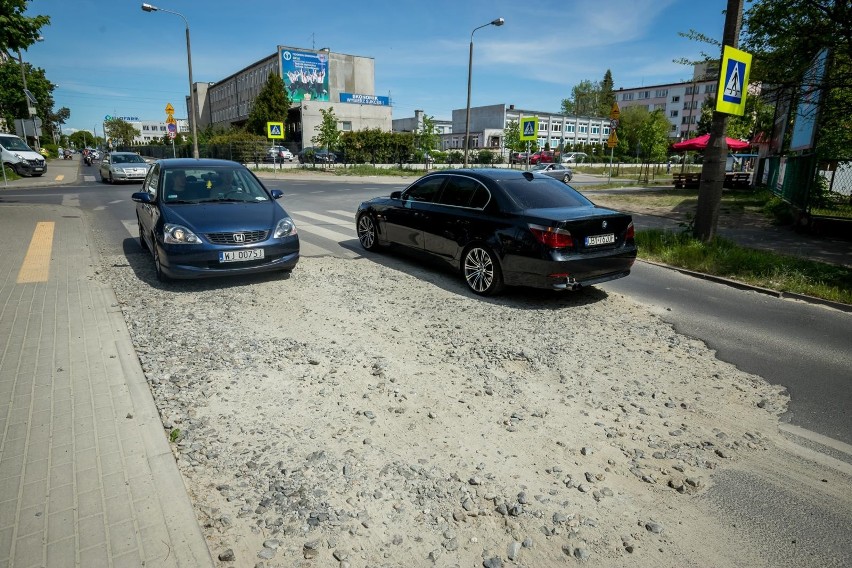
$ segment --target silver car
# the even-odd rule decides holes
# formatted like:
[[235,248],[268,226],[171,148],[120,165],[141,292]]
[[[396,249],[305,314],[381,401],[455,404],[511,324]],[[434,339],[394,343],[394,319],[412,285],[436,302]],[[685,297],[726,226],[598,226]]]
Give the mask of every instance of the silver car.
[[136,181],[141,182],[145,179],[150,165],[140,155],[130,152],[110,152],[104,156],[99,168],[100,175],[103,182],[114,183],[126,181]]
[[539,164],[531,168],[531,171],[544,174],[564,182],[566,184],[570,182],[573,176],[573,171],[568,167],[562,164],[554,163],[547,163],[545,164]]

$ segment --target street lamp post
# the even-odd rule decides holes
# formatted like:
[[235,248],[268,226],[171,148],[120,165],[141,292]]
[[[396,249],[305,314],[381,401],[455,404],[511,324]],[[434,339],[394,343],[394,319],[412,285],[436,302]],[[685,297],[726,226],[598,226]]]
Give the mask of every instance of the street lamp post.
[[[33,129],[35,148],[38,152],[40,144],[35,117],[37,116],[29,109],[34,109],[34,105],[36,102],[28,90],[24,65],[21,51],[19,48],[17,52],[22,78],[22,83],[29,115],[33,124]],[[40,36],[35,41],[43,41],[44,37]],[[24,127],[24,137],[26,140],[26,127]]]
[[469,63],[467,89],[467,96],[466,119],[464,145],[464,168],[468,166],[469,139],[470,131],[470,117],[471,95],[472,62],[473,52],[473,36],[476,30],[492,25],[497,26],[502,26],[505,22],[503,18],[498,18],[488,23],[473,29],[471,35],[469,53]]
[[196,95],[193,90],[193,81],[191,57],[190,36],[190,31],[187,19],[182,14],[178,12],[160,8],[144,2],[141,7],[143,11],[150,12],[160,11],[176,15],[182,18],[185,22],[189,81],[190,107],[193,142],[193,157],[198,160],[199,156],[197,130],[197,108]]

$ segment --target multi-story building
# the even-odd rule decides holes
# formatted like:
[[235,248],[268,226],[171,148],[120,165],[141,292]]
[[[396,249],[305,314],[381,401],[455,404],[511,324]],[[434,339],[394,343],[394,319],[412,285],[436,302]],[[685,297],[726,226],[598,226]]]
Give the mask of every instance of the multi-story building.
[[[424,127],[424,122],[425,112],[422,110],[415,110],[415,117],[392,119],[392,130],[395,132],[422,132]],[[452,121],[448,120],[433,119],[434,134],[441,135],[452,133]]]
[[[163,120],[161,121],[131,121],[130,124],[135,128],[140,131],[140,135],[135,137],[133,141],[134,144],[149,144],[154,140],[158,140],[162,141],[167,134],[167,123]],[[189,135],[189,121],[185,118],[176,118],[177,132],[185,135]]]
[[651,111],[662,109],[670,123],[670,139],[686,139],[694,136],[702,109],[708,97],[715,97],[718,84],[718,64],[701,63],[694,67],[692,81],[630,88],[620,88],[615,91],[616,101],[621,110],[634,106],[642,106]]
[[199,129],[208,126],[227,128],[246,123],[254,101],[272,73],[282,78],[292,104],[285,125],[287,140],[294,149],[310,146],[323,117],[322,112],[332,108],[341,132],[374,128],[390,132],[392,124],[390,98],[375,95],[375,75],[373,58],[331,52],[327,49],[315,50],[279,46],[275,53],[215,83],[195,83],[194,88],[199,100]]
[[[498,104],[486,106],[470,108],[470,148],[485,148],[504,153],[504,130],[512,122],[520,124],[520,119],[524,117],[537,116],[539,128],[537,140],[538,147],[542,148],[547,145],[552,149],[590,145],[605,145],[610,133],[609,119],[599,117],[577,116],[541,111],[516,109],[515,105]],[[439,150],[463,150],[466,126],[467,108],[453,110],[449,130],[439,136]],[[399,119],[394,121],[395,130],[410,130],[395,125],[409,125],[416,124],[416,115],[414,119]]]

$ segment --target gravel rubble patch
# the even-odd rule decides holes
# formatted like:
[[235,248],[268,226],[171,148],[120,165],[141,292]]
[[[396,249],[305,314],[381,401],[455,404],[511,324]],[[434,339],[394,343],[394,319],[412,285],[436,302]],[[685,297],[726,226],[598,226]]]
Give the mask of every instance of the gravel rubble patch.
[[[113,287],[209,546],[221,566],[546,566],[577,562],[592,565],[705,565],[699,553],[717,550],[700,529],[703,520],[692,502],[713,483],[713,470],[771,448],[777,420],[789,401],[785,390],[718,360],[703,343],[681,335],[631,300],[596,289],[570,294],[515,290],[493,300],[472,296],[454,275],[383,254],[359,259],[303,258],[292,275],[157,284],[146,254],[103,258],[98,275]],[[715,552],[714,566],[733,566],[747,558],[741,551]]]

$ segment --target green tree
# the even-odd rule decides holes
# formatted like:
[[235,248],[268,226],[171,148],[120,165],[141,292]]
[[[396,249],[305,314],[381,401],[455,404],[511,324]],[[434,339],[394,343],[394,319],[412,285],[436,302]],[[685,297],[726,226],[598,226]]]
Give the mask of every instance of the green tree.
[[139,136],[141,132],[126,121],[118,117],[114,117],[104,121],[104,126],[112,147],[124,146],[126,147],[132,145],[135,137]]
[[646,107],[635,106],[631,106],[621,110],[617,135],[619,139],[616,150],[618,154],[624,157],[637,157],[641,152],[642,127],[645,121],[649,119],[649,112]]
[[288,111],[290,107],[290,101],[282,78],[273,72],[270,72],[266,83],[260,91],[254,101],[246,125],[246,130],[250,133],[267,137],[267,122],[286,122]]
[[327,109],[319,109],[323,119],[315,128],[317,135],[311,139],[314,144],[332,151],[337,148],[339,144],[341,134],[338,128],[337,119],[332,106]]
[[648,162],[661,162],[665,160],[667,155],[669,144],[669,136],[670,124],[662,109],[657,109],[648,114],[639,127],[639,143],[642,149],[641,156]]
[[438,137],[436,133],[434,116],[423,115],[423,128],[418,132],[417,139],[417,146],[420,151],[424,153],[432,151],[437,146]]
[[[21,73],[21,68],[16,59],[0,66],[0,118],[4,119],[10,128],[14,128],[14,118],[29,117],[27,100],[24,94]],[[24,69],[26,74],[28,90],[36,97],[36,115],[40,117],[45,125],[49,125],[54,102],[52,95],[55,86],[46,79],[43,69],[34,67],[28,63],[24,62]]]
[[[743,35],[740,48],[754,55],[751,80],[763,82],[763,96],[769,101],[793,99],[791,108],[795,109],[797,100],[803,91],[801,83],[817,54],[825,48],[829,52],[823,84],[824,89],[818,121],[817,154],[822,158],[852,159],[852,58],[852,4],[847,0],[755,0],[743,16]],[[818,85],[805,85],[806,90]]]
[[526,142],[520,140],[520,127],[518,121],[509,121],[504,130],[504,146],[509,150],[513,152],[519,152],[524,150],[526,146]]
[[[572,95],[571,99],[563,99],[561,103],[561,109],[563,114],[569,114],[587,116],[597,116],[599,111],[601,96],[601,87],[599,83],[588,80],[583,80],[572,88]],[[605,116],[609,116],[609,109],[607,109]]]
[[30,17],[25,15],[27,8],[27,0],[0,0],[0,50],[7,52],[25,49],[39,40],[41,28],[49,24],[50,16],[39,15]]
[[97,146],[95,136],[90,132],[82,130],[80,131],[76,131],[68,136],[69,141],[73,144],[74,148],[81,149],[87,147],[92,147]]
[[611,71],[608,68],[600,84],[599,105],[597,115],[598,116],[608,117],[616,100],[616,96],[614,90],[614,83]]

